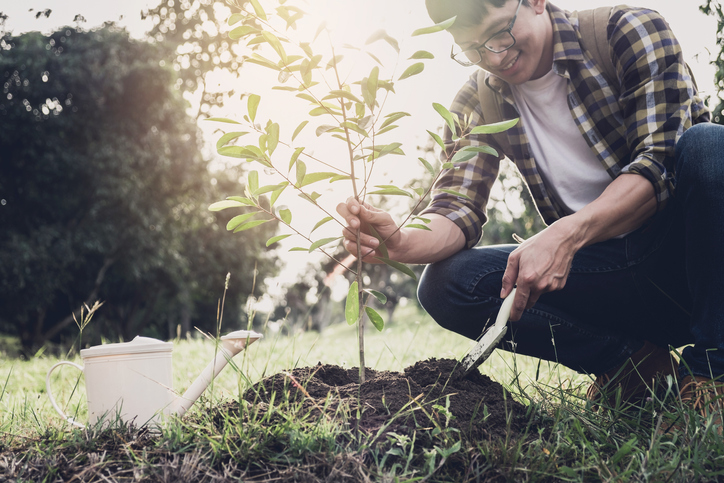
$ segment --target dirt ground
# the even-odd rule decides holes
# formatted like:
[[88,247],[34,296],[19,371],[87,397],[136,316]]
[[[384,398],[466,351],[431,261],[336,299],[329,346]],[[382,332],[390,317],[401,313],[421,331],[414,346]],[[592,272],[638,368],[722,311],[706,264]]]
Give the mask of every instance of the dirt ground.
[[[475,440],[515,436],[524,429],[531,417],[526,417],[526,408],[507,394],[503,387],[477,371],[462,379],[459,362],[449,359],[431,359],[418,362],[401,372],[366,370],[366,381],[360,386],[357,368],[345,369],[338,366],[320,364],[274,375],[259,382],[243,394],[246,401],[270,403],[273,394],[277,401],[282,393],[292,400],[300,402],[309,410],[337,413],[340,404],[350,408],[350,415],[358,414],[356,409],[360,409],[360,417],[349,421],[365,432],[372,433],[380,430],[409,433],[417,429],[432,429],[436,423],[442,428],[449,426],[457,429],[468,437]],[[331,406],[327,400],[330,394],[334,395]]]

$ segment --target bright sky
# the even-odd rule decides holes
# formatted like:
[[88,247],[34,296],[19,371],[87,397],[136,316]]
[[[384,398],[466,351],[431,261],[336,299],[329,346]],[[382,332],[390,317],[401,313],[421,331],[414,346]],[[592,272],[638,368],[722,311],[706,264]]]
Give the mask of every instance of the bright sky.
[[[426,129],[434,131],[442,122],[431,106],[432,102],[449,105],[458,88],[473,71],[459,66],[449,59],[451,38],[445,33],[413,38],[408,37],[413,30],[430,24],[424,8],[424,0],[307,0],[308,10],[326,18],[328,27],[345,42],[360,46],[372,32],[382,28],[401,42],[403,53],[409,55],[416,50],[429,50],[437,58],[426,62],[426,73],[406,80],[386,111],[403,110],[412,114],[414,121],[401,126],[393,140],[404,142],[404,148],[410,159],[395,163],[403,163],[402,168],[408,174],[417,172],[415,146],[427,144]],[[126,26],[134,36],[140,37],[150,25],[140,19],[140,11],[158,4],[159,0],[26,0],[18,1],[2,0],[0,11],[8,15],[7,27],[16,34],[30,30],[40,30],[46,32],[63,25],[72,25],[76,14],[81,14],[87,21],[83,26],[88,29],[110,20]],[[716,22],[714,18],[704,16],[697,8],[704,1],[688,2],[677,0],[642,0],[630,4],[654,7],[668,20],[683,47],[685,56],[695,75],[700,89],[704,95],[715,95],[713,84],[714,68],[709,64],[710,54],[715,52]],[[619,4],[621,0],[557,0],[554,4],[567,10],[593,8],[597,6]],[[267,100],[263,95],[259,111],[260,118],[265,120],[287,110],[287,104]],[[287,267],[281,279],[288,280],[295,278],[307,258],[293,254],[284,255]],[[245,103],[238,105],[230,104],[224,115],[240,118],[245,111]],[[51,17],[35,19],[36,12],[52,9]],[[204,130],[213,141],[219,137],[205,122]],[[408,64],[404,56],[398,69],[404,69]],[[256,87],[244,86],[241,90],[256,92]],[[292,119],[296,114],[284,112]]]

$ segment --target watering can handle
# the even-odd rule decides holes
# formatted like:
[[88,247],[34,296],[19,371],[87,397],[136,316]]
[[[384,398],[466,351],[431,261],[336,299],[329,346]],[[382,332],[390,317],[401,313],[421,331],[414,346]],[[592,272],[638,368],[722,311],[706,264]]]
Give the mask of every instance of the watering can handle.
[[69,365],[74,367],[83,372],[83,367],[71,362],[67,361],[61,361],[52,366],[48,372],[46,376],[46,387],[47,393],[52,404],[55,409],[62,418],[73,425],[84,429],[86,427],[82,424],[77,422],[72,418],[65,415],[56,402],[51,390],[50,377],[52,372],[57,368],[62,365]]

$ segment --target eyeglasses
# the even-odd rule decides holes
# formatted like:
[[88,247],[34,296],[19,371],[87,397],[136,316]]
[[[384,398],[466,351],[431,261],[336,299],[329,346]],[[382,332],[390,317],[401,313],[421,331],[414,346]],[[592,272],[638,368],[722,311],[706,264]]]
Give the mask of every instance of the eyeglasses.
[[451,49],[451,58],[463,66],[472,66],[482,62],[482,48],[494,53],[501,53],[515,46],[516,40],[512,33],[513,28],[520,8],[523,0],[519,0],[519,2],[514,15],[510,22],[506,28],[497,32],[482,44],[482,47],[472,48],[457,52],[455,52],[455,45]]

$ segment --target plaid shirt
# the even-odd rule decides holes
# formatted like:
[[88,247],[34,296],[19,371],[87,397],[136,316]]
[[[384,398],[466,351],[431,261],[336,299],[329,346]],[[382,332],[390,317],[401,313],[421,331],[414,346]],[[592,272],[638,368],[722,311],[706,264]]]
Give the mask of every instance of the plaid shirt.
[[[553,70],[568,81],[568,102],[571,114],[590,147],[613,179],[624,173],[634,173],[646,177],[654,187],[659,210],[663,207],[673,192],[673,166],[675,143],[692,124],[709,121],[709,114],[697,93],[683,58],[680,46],[664,19],[652,10],[623,7],[614,8],[608,24],[608,36],[612,61],[619,78],[613,86],[606,81],[604,71],[580,45],[577,14],[567,12],[549,4],[548,8],[552,20],[554,49]],[[471,135],[455,142],[449,129],[445,129],[446,150],[441,157],[447,162],[459,148],[469,145],[490,145],[500,153],[499,157],[483,153],[444,172],[436,184],[431,203],[423,212],[440,214],[452,220],[462,229],[469,247],[475,246],[482,235],[482,225],[487,221],[486,206],[504,154],[514,162],[527,184],[543,220],[549,224],[570,213],[557,202],[545,185],[531,152],[524,125],[520,123],[500,135]],[[459,91],[450,110],[461,119],[470,119],[469,129],[485,123],[480,106],[476,72]],[[509,85],[498,77],[487,73],[485,83],[495,94],[505,119],[520,118]],[[507,136],[510,151],[503,154],[495,136]],[[439,190],[448,189],[467,195],[470,200]]]

